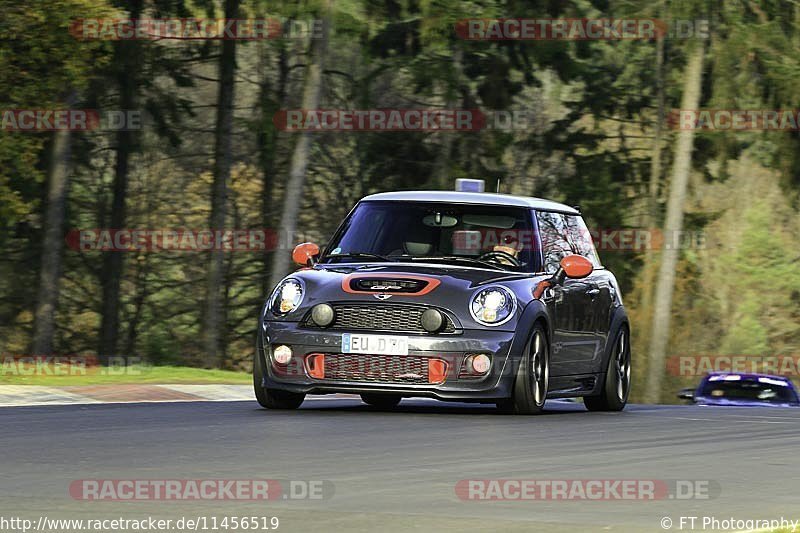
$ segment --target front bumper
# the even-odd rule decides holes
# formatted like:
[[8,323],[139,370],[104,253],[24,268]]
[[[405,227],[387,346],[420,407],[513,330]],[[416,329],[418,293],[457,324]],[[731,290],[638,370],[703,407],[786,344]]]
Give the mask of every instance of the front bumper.
[[[380,382],[352,379],[345,380],[319,379],[310,377],[304,358],[311,353],[324,353],[326,357],[340,355],[343,331],[324,331],[302,327],[297,322],[265,322],[259,333],[258,356],[262,358],[265,370],[264,386],[274,389],[307,394],[353,393],[370,393],[379,392],[399,394],[405,397],[425,397],[447,400],[489,402],[510,396],[516,362],[510,356],[514,332],[489,330],[465,330],[459,335],[408,335],[409,356],[391,356],[398,358],[408,357],[417,359],[421,357],[446,360],[448,364],[448,371],[443,383],[418,383]],[[491,356],[492,362],[490,371],[483,377],[464,377],[461,367],[467,354],[483,353]],[[293,350],[293,359],[287,366],[273,365],[270,355],[270,347],[278,344],[288,344]]]

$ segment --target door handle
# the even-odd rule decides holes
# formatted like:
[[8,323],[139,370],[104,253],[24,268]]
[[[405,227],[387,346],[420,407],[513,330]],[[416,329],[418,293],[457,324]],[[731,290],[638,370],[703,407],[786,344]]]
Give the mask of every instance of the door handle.
[[600,289],[596,288],[586,291],[586,295],[587,294],[593,299],[600,293]]

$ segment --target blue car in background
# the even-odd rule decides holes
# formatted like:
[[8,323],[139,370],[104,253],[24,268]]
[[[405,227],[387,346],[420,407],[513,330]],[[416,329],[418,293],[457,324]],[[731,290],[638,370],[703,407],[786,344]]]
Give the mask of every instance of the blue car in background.
[[744,373],[719,373],[709,373],[700,383],[696,389],[684,389],[678,394],[679,398],[691,401],[698,405],[711,406],[793,407],[800,407],[800,400],[794,385],[788,378],[772,375]]

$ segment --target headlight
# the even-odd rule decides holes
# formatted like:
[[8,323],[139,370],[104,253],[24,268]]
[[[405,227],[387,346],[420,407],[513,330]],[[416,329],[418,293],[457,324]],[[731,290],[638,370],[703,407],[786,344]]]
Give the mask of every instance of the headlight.
[[285,315],[297,309],[302,301],[304,296],[304,287],[302,283],[295,279],[287,279],[278,285],[273,294],[271,305],[272,312],[277,315]]
[[483,289],[477,292],[472,298],[470,305],[470,311],[473,318],[479,323],[494,326],[499,325],[510,319],[514,312],[516,305],[516,299],[512,292],[503,287],[497,286]]

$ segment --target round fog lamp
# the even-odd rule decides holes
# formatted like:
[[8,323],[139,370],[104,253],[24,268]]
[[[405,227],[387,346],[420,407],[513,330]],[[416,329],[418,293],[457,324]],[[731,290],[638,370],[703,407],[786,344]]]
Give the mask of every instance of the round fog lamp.
[[427,331],[433,333],[440,331],[445,326],[445,317],[438,309],[426,309],[421,315],[420,321],[423,328]]
[[482,374],[488,372],[491,363],[490,359],[487,355],[483,354],[476,354],[471,359],[471,365],[473,373]]
[[288,364],[291,359],[292,355],[292,351],[290,347],[285,345],[278,345],[273,351],[273,356],[276,362],[280,364]]
[[330,325],[334,322],[335,316],[334,309],[328,304],[323,303],[317,305],[312,308],[311,317],[312,321],[317,325],[321,327],[326,327]]

